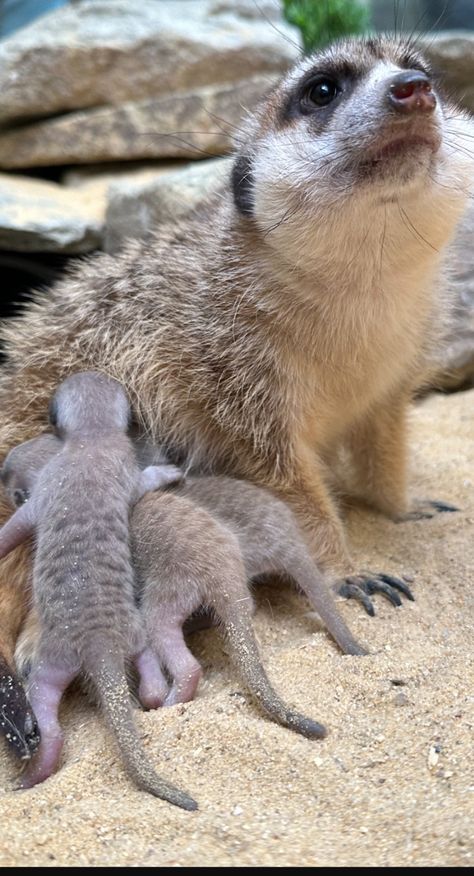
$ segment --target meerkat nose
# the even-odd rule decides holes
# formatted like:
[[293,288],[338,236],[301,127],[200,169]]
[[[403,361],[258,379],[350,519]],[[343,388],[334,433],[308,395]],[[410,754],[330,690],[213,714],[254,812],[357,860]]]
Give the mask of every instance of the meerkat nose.
[[432,90],[432,86],[427,75],[421,71],[415,70],[408,70],[397,74],[393,77],[389,86],[388,97],[391,106],[401,113],[407,113],[432,112],[436,105],[436,97]]

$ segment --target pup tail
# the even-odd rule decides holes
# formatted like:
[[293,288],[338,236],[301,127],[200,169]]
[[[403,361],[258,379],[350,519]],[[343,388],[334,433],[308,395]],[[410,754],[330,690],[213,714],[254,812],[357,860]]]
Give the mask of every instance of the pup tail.
[[128,774],[138,788],[185,810],[192,811],[198,808],[196,801],[180,790],[159,777],[152,767],[138,734],[134,721],[126,675],[118,657],[114,660],[110,660],[110,652],[107,655],[93,661],[93,665],[86,666],[89,661],[85,661],[85,667],[95,683],[106,719],[116,738],[121,755]]

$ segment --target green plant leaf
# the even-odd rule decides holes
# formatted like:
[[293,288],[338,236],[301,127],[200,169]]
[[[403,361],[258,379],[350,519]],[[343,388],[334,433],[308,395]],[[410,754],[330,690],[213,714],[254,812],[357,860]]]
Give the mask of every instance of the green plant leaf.
[[368,3],[361,0],[283,0],[283,12],[287,21],[300,29],[302,35],[304,50],[308,52],[321,47],[340,37],[347,35],[364,33],[369,29],[370,21],[370,12]]

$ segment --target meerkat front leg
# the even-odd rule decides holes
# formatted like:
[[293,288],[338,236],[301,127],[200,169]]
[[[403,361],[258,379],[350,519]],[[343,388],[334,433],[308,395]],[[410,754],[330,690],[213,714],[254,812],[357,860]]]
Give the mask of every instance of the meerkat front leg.
[[378,592],[382,593],[392,604],[398,607],[401,603],[399,592],[403,593],[408,599],[413,600],[413,596],[406,583],[398,577],[381,572],[358,571],[351,560],[336,505],[325,482],[323,465],[318,463],[317,457],[305,453],[300,455],[298,467],[291,482],[276,486],[276,490],[290,505],[296,514],[309,542],[309,546],[314,559],[324,570],[338,593],[346,598],[354,598],[361,602],[369,615],[373,616],[375,612],[370,596]]
[[[408,497],[407,478],[407,419],[409,398],[405,393],[373,410],[353,431],[350,437],[350,444],[353,460],[353,489],[357,496],[397,523],[430,518],[440,512],[450,512],[458,510],[455,506],[441,501],[419,499],[410,502]],[[395,605],[401,605],[400,593],[413,601],[413,596],[407,584],[399,578],[380,573],[375,577],[383,583],[374,587],[373,576],[349,576],[338,592],[349,598],[354,597],[362,601],[367,611],[373,614],[373,607],[368,597],[378,589]]]
[[438,500],[421,499],[409,500],[408,495],[407,458],[407,422],[409,398],[404,394],[374,409],[352,433],[351,440],[356,480],[355,485],[357,494],[375,508],[396,522],[431,518],[441,512],[453,512],[458,510],[454,505]]

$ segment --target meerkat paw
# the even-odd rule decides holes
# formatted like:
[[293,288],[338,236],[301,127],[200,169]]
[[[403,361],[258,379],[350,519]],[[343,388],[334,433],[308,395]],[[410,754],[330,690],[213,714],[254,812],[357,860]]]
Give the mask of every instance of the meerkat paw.
[[40,734],[37,722],[33,711],[29,704],[25,691],[21,682],[11,671],[7,664],[1,661],[0,666],[0,731],[4,736],[11,750],[22,760],[29,760],[37,749],[40,742]]
[[412,503],[412,508],[407,512],[399,514],[394,517],[394,521],[398,523],[416,520],[430,519],[441,513],[450,513],[459,511],[459,508],[449,503],[438,500],[417,500]]
[[350,575],[339,581],[335,586],[336,592],[348,599],[356,599],[361,603],[370,616],[375,616],[375,608],[370,597],[379,592],[395,606],[399,607],[402,603],[400,593],[413,602],[414,597],[406,582],[398,577],[379,572],[374,573],[368,572]]

